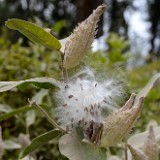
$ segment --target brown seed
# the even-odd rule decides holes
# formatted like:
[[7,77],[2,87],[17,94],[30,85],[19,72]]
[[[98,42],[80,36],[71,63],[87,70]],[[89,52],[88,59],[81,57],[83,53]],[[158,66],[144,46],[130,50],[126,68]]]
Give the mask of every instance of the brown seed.
[[86,107],[85,106],[84,111],[88,112],[88,108]]
[[73,95],[69,95],[68,97],[69,99],[73,98]]
[[72,118],[71,121],[72,123],[74,120],[74,118]]
[[114,99],[110,96],[109,97],[110,99]]
[[79,126],[82,122],[80,119],[78,122],[78,124]]
[[65,104],[64,103],[63,107],[67,107],[69,105]]
[[91,109],[93,110],[93,105],[91,105]]
[[83,90],[83,86],[84,85],[80,84],[81,90]]

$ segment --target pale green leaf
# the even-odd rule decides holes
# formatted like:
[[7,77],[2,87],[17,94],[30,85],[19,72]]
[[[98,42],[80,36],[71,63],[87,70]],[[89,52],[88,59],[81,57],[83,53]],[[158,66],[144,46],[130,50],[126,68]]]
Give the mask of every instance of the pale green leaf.
[[31,155],[27,156],[22,159],[19,160],[36,160],[36,159],[32,157],[30,156]]
[[33,107],[25,106],[26,107],[21,107],[17,109],[15,109],[11,111],[0,115],[0,121],[6,120],[7,119],[20,113],[25,112],[29,110],[34,109]]
[[0,160],[1,160],[4,153],[4,150],[2,142],[2,130],[0,125]]
[[32,99],[32,102],[33,100],[36,104],[40,105],[41,104],[44,97],[48,94],[48,90],[46,89],[42,89],[37,93],[36,94]]
[[105,151],[101,148],[97,148],[92,145],[90,145],[86,143],[82,142],[82,140],[76,136],[75,135],[67,134],[60,138],[59,145],[59,149],[61,153],[71,160],[104,160],[106,159],[106,155]]
[[9,90],[14,89],[12,88],[22,85],[20,86],[31,84],[35,85],[42,88],[50,88],[56,86],[54,87],[58,87],[60,86],[60,82],[59,82],[52,78],[44,77],[40,77],[38,78],[34,78],[25,80],[17,81],[1,81],[0,84],[0,92],[8,91]]
[[[32,101],[39,105],[41,104],[44,97],[48,94],[48,90],[46,89],[41,89],[38,93],[37,92],[33,98],[32,96],[32,100],[30,101]],[[34,110],[31,110],[27,111],[25,115],[26,117],[26,123],[28,127],[33,124],[34,124],[34,123],[36,119],[36,114]]]
[[3,140],[2,145],[3,143],[3,148],[9,150],[16,149],[20,149],[21,147],[22,146],[18,143],[12,140]]
[[60,134],[63,133],[59,130],[55,129],[56,130],[52,130],[41,135],[32,140],[31,144],[27,147],[26,147],[22,153],[21,158],[23,158],[34,151],[41,146],[45,144],[49,141],[55,138]]
[[59,40],[60,44],[61,42],[61,48],[60,50],[63,54],[65,50],[65,48],[66,43],[69,39],[69,37]]
[[9,106],[5,104],[0,104],[0,112],[2,112],[7,113],[12,111],[12,108]]
[[111,156],[107,158],[109,159],[107,160],[122,160],[117,156]]
[[33,23],[19,19],[13,18],[14,19],[10,19],[5,23],[8,28],[19,31],[21,33],[27,37],[29,39],[35,43],[37,43],[43,45],[52,49],[59,50],[60,50],[61,46],[60,42],[52,35],[46,31],[44,31],[46,30]]
[[134,104],[137,105],[135,104],[139,103],[140,96],[141,97],[146,97],[150,91],[154,86],[155,84],[158,80],[159,78],[160,80],[160,73],[158,73],[154,75],[144,88],[140,91],[136,97]]
[[[128,139],[128,144],[129,144],[137,148],[141,148],[143,146],[146,139],[148,135],[148,131],[144,131],[144,132],[139,133],[132,136]],[[155,137],[156,141],[160,141],[160,126],[155,127],[153,128],[154,130]]]
[[32,123],[33,125],[36,119],[36,114],[34,110],[30,110],[28,111],[27,111],[25,115],[26,119],[26,124],[28,127],[32,125]]

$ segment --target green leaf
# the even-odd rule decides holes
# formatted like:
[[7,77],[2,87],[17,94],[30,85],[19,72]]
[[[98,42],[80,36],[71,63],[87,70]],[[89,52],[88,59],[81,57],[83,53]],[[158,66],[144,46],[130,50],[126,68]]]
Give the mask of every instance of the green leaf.
[[2,112],[7,113],[12,111],[12,108],[9,106],[5,104],[0,104],[0,112]]
[[3,142],[2,140],[3,148],[7,150],[20,149],[21,147],[22,146],[18,143],[12,140],[4,140]]
[[75,135],[67,134],[60,138],[59,145],[59,149],[61,153],[71,160],[106,160],[106,152],[105,150],[101,148],[97,148],[92,145],[90,145],[86,143],[82,142],[82,140],[76,136]]
[[35,123],[36,118],[36,114],[34,110],[30,110],[26,112],[25,117],[27,127],[28,127]]
[[24,85],[32,84],[37,86],[41,88],[50,88],[55,86],[59,88],[60,84],[61,84],[60,82],[55,80],[56,79],[45,77],[41,77],[37,78],[34,78],[25,80],[17,81],[1,81],[0,84],[0,92],[2,92],[10,90],[14,88],[15,87],[19,86],[23,87],[23,85],[26,86]]
[[0,116],[0,121],[6,120],[7,119],[20,113],[25,112],[29,110],[34,109],[33,107],[25,106],[26,107],[22,107],[17,109],[12,110],[11,112],[5,113],[1,115]]
[[[140,133],[138,133],[132,136],[128,139],[127,143],[137,148],[142,148],[146,139],[148,135],[148,130]],[[154,128],[153,126],[155,138],[157,142],[160,141],[160,126],[155,126]]]
[[[39,92],[34,95],[34,97],[32,97],[31,101],[33,101],[37,104],[40,105],[42,102],[43,98],[47,95],[48,95],[48,90],[44,89],[41,89]],[[34,110],[31,110],[27,111],[25,115],[26,119],[26,124],[28,127],[33,124],[34,124],[34,123],[36,119],[36,114]]]
[[42,103],[43,98],[48,95],[48,90],[44,89],[41,89],[39,92],[34,95],[34,97],[32,97],[32,101],[34,101],[37,105],[38,103],[38,105]]
[[56,130],[52,130],[41,135],[32,140],[31,144],[27,147],[26,147],[22,153],[21,158],[23,158],[29,154],[34,151],[41,146],[45,144],[49,141],[56,137],[63,132],[59,131],[61,130],[54,129]]
[[43,45],[52,49],[59,50],[60,50],[61,46],[60,42],[52,35],[46,31],[44,29],[33,23],[29,22],[19,19],[12,18],[14,19],[10,19],[5,23],[8,28],[19,31],[21,33],[27,37],[29,39],[35,43],[37,43]]
[[156,73],[158,74],[155,74],[143,89],[137,94],[134,104],[136,105],[136,103],[140,103],[139,102],[140,97],[146,97],[150,91],[154,86],[156,82],[160,79],[160,73]]

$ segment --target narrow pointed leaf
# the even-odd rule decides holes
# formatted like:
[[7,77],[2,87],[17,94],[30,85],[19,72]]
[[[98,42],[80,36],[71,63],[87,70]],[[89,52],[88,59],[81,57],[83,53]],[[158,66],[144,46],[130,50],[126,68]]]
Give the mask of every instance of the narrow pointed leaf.
[[23,87],[23,85],[33,84],[34,85],[38,86],[38,87],[47,89],[55,86],[58,87],[60,86],[60,82],[59,82],[52,78],[42,77],[38,78],[34,78],[25,80],[17,81],[1,81],[0,84],[0,92],[2,92],[10,90],[14,88],[15,87],[19,86]]
[[154,86],[155,84],[158,80],[159,78],[160,80],[160,73],[158,73],[154,75],[147,84],[138,94],[136,97],[134,105],[135,104],[139,101],[140,96],[141,97],[146,97],[150,91]]
[[62,154],[66,156],[70,160],[106,160],[106,152],[101,148],[97,148],[93,146],[83,142],[82,141],[81,139],[74,135],[69,134],[65,134],[67,135],[62,136],[59,142],[59,149],[61,153]]
[[21,33],[24,35],[33,42],[36,43],[43,45],[52,49],[59,50],[60,50],[61,46],[60,42],[52,35],[44,29],[33,23],[29,22],[19,19],[12,18],[14,19],[10,19],[5,23],[8,28],[19,31]]
[[15,109],[10,112],[6,113],[0,115],[0,122],[14,116],[20,113],[25,112],[29,110],[34,109],[33,107],[26,106],[24,107],[20,107],[22,108]]
[[49,141],[53,139],[54,138],[56,138],[59,134],[63,133],[59,130],[55,129],[56,130],[52,130],[41,135],[32,140],[31,144],[27,147],[25,148],[21,156],[21,158],[23,158],[34,151],[41,146],[45,144]]

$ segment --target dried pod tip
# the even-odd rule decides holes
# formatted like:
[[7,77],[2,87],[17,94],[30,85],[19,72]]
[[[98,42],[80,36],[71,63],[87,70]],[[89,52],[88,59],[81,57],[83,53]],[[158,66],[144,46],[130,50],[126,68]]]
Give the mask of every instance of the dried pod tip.
[[138,118],[141,111],[144,98],[142,97],[137,100],[139,100],[135,106],[134,104],[136,97],[137,96],[133,93],[130,98],[122,108],[111,114],[107,117],[103,124],[104,124],[104,127],[102,137],[101,146],[104,147],[109,146],[113,146],[119,143],[121,143],[124,138],[128,136],[128,134],[132,128],[137,119]]
[[158,146],[156,141],[154,132],[153,127],[154,126],[150,126],[149,131],[148,137],[147,137],[145,142],[144,143],[143,150],[146,155],[147,155],[148,159],[149,160],[158,160],[159,151]]
[[64,47],[64,54],[63,63],[62,63],[64,68],[69,69],[74,67],[79,64],[79,63],[84,56],[85,56],[87,52],[91,47],[91,45],[95,37],[96,32],[97,33],[96,29],[97,25],[98,20],[99,22],[99,17],[101,16],[105,9],[106,5],[104,4],[102,4],[95,10],[93,12],[90,16],[76,27],[73,32],[67,39],[66,44],[65,42],[65,47],[62,46],[63,49]]
[[132,146],[128,144],[127,146],[130,151],[132,156],[134,160],[148,160],[146,156],[141,150],[137,149]]

